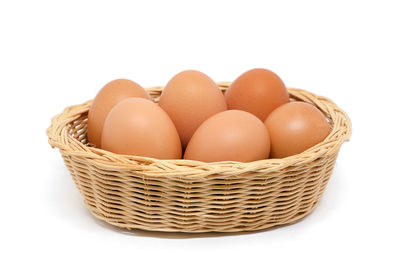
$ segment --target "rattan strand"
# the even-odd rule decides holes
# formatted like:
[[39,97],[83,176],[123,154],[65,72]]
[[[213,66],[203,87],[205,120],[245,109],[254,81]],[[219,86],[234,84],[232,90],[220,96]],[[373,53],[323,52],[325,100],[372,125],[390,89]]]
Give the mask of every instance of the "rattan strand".
[[[332,132],[324,141],[300,154],[282,159],[267,159],[249,163],[229,162],[206,163],[186,160],[162,160],[133,156],[119,155],[92,147],[88,143],[86,136],[86,128],[87,114],[91,101],[66,108],[62,113],[53,118],[47,133],[51,146],[58,148],[90,212],[96,217],[108,223],[122,228],[174,232],[233,232],[258,230],[294,222],[309,214],[319,202],[333,169],[341,145],[351,137],[351,123],[346,113],[328,99],[303,90],[290,88],[289,91],[292,98],[311,103],[320,109],[328,118],[332,126]],[[156,102],[163,87],[146,88]],[[219,83],[220,88],[224,90],[229,86],[229,82]]]

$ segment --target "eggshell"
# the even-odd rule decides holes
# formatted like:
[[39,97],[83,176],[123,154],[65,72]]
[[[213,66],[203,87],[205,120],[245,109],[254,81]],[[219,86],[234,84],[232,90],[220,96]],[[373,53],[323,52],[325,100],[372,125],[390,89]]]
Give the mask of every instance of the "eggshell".
[[317,144],[324,140],[329,135],[331,128],[324,114],[318,109],[312,105],[304,102],[292,102],[281,106],[274,110],[265,121],[265,124],[270,134],[271,146],[271,158],[282,158],[300,153]]
[[101,144],[103,149],[116,153],[121,154],[151,157],[159,159],[181,159],[182,151],[180,140],[176,129],[172,121],[166,113],[166,112],[149,100],[141,98],[129,98],[122,101],[113,107],[106,118],[104,125]]
[[175,75],[164,88],[159,100],[159,104],[168,114],[174,123],[178,131],[183,146],[185,147],[193,134],[200,125],[200,124],[213,115],[227,109],[223,94],[214,81],[212,80],[206,75],[198,71],[188,70]]
[[270,149],[270,144],[268,132],[262,121],[255,116],[247,112],[238,110],[230,110],[216,114],[204,122],[196,131],[190,141],[186,149],[184,156],[185,159],[195,160],[207,162],[230,161],[249,162],[268,158]]
[[250,70],[244,73],[235,80],[228,89],[225,94],[226,101],[229,109],[237,109],[249,112],[257,116],[260,120],[264,121],[273,110],[281,105],[289,102],[289,95],[286,87],[278,75],[271,71],[266,69],[259,68]]
[[152,100],[151,99],[147,92],[139,85],[131,80],[123,79],[118,79],[110,82],[105,85],[98,93],[94,99],[90,107],[88,115],[87,129],[88,139],[90,143],[99,148],[101,147],[101,140],[102,130],[104,126],[104,122],[107,116],[110,111],[116,104],[125,99],[131,97],[140,97]]

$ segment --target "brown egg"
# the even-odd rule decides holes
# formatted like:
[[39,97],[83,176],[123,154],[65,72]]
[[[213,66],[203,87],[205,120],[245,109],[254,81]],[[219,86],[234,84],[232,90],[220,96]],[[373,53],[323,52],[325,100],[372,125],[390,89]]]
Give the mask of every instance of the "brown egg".
[[237,109],[249,112],[257,116],[260,120],[264,121],[273,110],[281,105],[289,102],[289,96],[286,87],[280,78],[280,77],[271,71],[266,69],[259,68],[250,70],[244,73],[235,80],[228,89],[225,94],[226,101],[229,109]]
[[141,98],[129,98],[122,101],[113,107],[106,118],[104,125],[101,144],[103,149],[116,153],[121,154],[151,157],[159,159],[181,159],[182,151],[180,140],[176,129],[172,121],[164,110],[149,100]]
[[324,140],[329,135],[331,128],[324,114],[318,109],[312,105],[304,102],[292,102],[283,105],[274,110],[265,121],[266,126],[270,135],[271,145],[271,158],[282,158],[300,153],[317,144]]
[[263,123],[255,116],[247,112],[238,110],[229,110],[217,114],[211,117],[202,124],[193,135],[187,147],[184,155],[184,159],[196,160],[206,162],[229,161],[249,162],[268,158],[270,149],[270,144],[268,132]]
[[87,129],[88,138],[89,142],[99,148],[101,147],[101,139],[102,131],[106,117],[110,111],[116,104],[125,99],[131,97],[140,97],[148,99],[151,99],[147,93],[141,86],[134,82],[126,79],[118,79],[110,82],[103,87],[98,93],[94,99],[89,110],[88,116]]
[[177,74],[171,79],[165,87],[159,100],[159,104],[168,114],[174,123],[178,131],[183,146],[185,147],[193,134],[200,125],[200,124],[213,115],[227,109],[223,94],[214,81],[212,80],[206,75],[198,71],[188,70]]

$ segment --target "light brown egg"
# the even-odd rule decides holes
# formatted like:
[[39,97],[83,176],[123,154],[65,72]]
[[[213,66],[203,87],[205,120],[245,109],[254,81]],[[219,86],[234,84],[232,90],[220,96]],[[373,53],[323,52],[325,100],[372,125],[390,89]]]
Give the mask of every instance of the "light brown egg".
[[178,131],[183,146],[185,147],[196,130],[204,121],[213,115],[227,109],[223,94],[214,81],[212,80],[206,75],[198,71],[188,70],[177,74],[171,79],[165,87],[159,100],[159,104],[168,114],[174,123]]
[[88,139],[91,144],[98,148],[102,147],[101,146],[101,139],[102,131],[106,117],[110,111],[116,104],[125,99],[131,97],[143,97],[141,98],[151,99],[147,93],[141,86],[134,82],[130,80],[124,79],[118,79],[110,82],[105,85],[98,93],[94,99],[89,110],[88,117],[87,128]]
[[281,106],[274,110],[265,121],[266,126],[270,135],[271,145],[271,158],[281,158],[297,154],[302,152],[321,142],[329,135],[331,128],[324,114],[318,109],[312,105],[304,102],[292,102]]
[[270,144],[268,132],[262,121],[255,116],[247,112],[238,110],[229,110],[217,114],[211,117],[202,124],[193,135],[187,147],[184,155],[184,159],[197,160],[207,162],[230,161],[249,162],[268,158],[270,149]]
[[130,155],[151,157],[159,159],[181,159],[182,151],[180,140],[176,129],[172,121],[164,110],[149,100],[141,98],[129,98],[120,102],[112,108],[105,120],[102,137],[102,148],[109,151],[120,154]]
[[259,68],[257,69],[253,69],[246,72],[239,76],[231,85],[228,89],[225,94],[226,101],[229,109],[237,109],[249,112],[257,116],[260,120],[264,121],[273,110],[281,105],[289,102],[289,96],[286,87],[280,78],[273,72],[266,69]]

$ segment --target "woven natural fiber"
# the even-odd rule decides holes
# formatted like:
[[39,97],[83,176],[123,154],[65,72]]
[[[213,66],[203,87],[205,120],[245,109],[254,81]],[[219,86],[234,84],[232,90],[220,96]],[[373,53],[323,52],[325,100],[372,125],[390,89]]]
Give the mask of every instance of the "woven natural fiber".
[[[349,140],[351,133],[351,123],[345,112],[328,99],[300,89],[288,89],[292,99],[308,102],[319,108],[329,120],[332,130],[328,137],[322,142],[300,154],[281,159],[267,159],[249,163],[231,162],[206,163],[186,160],[163,160],[134,156],[119,155],[89,146],[86,134],[87,116],[91,101],[66,108],[62,113],[53,118],[47,133],[51,146],[58,148],[87,207],[94,216],[112,225],[128,229],[140,229],[156,231],[181,232],[234,232],[259,230],[295,222],[309,214],[316,206],[322,195],[332,172],[341,144]],[[146,88],[156,102],[163,87]],[[221,90],[225,90],[230,83],[219,83]]]

